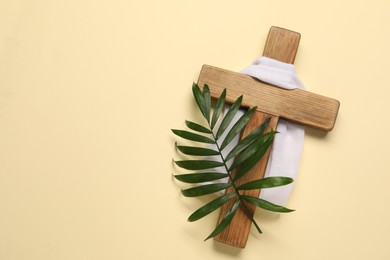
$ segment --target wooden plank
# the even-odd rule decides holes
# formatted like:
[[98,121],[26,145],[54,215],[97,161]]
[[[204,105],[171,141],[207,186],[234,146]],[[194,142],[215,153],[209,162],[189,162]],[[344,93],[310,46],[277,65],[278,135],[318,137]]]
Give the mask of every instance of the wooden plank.
[[331,131],[335,123],[340,104],[337,100],[299,89],[289,90],[284,89],[265,83],[246,75],[207,65],[203,65],[197,84],[202,87],[205,83],[209,85],[211,94],[214,98],[218,98],[223,90],[227,88],[227,102],[233,102],[242,94],[243,98],[242,106],[249,108],[249,107],[258,106],[258,111],[264,112],[273,115],[304,125],[324,131]]
[[[198,83],[201,86],[205,83],[209,84],[213,96],[218,97],[223,88],[228,88],[228,101],[233,102],[239,95],[244,94],[244,106],[251,107],[255,105],[259,106],[259,111],[256,111],[242,133],[242,137],[244,137],[258,127],[266,118],[271,117],[271,120],[267,130],[276,129],[279,115],[284,115],[283,110],[292,110],[291,106],[286,107],[280,105],[291,104],[291,101],[298,100],[298,105],[302,104],[302,100],[308,100],[314,104],[318,102],[323,102],[322,97],[317,95],[309,95],[309,98],[298,91],[286,96],[285,92],[290,92],[258,81],[244,75],[212,67],[207,65],[203,67]],[[300,34],[292,31],[277,27],[272,27],[269,33],[263,55],[283,62],[292,64],[294,62],[300,39]],[[214,238],[217,241],[234,246],[242,248],[246,245],[252,223],[241,206],[230,224],[224,231]],[[271,149],[270,148],[260,161],[244,176],[237,183],[237,185],[253,180],[263,178]],[[306,111],[301,111],[299,106],[295,106],[292,111],[289,111],[288,118],[300,123],[308,121],[306,117],[300,118],[299,113],[304,114],[309,113],[309,118],[315,118],[317,114],[311,115],[312,110]],[[231,201],[222,206],[218,222],[219,224],[235,201]],[[245,195],[256,197],[260,196],[260,190],[252,190],[248,191],[243,191]],[[245,203],[252,217],[256,208],[253,204]],[[325,125],[325,129],[330,129],[334,126],[331,124]],[[331,120],[335,120],[337,116],[329,116]],[[319,111],[319,115],[323,117],[323,111]],[[232,192],[232,188],[225,191],[228,193]],[[273,115],[265,113],[271,111]],[[336,106],[331,102],[331,107]],[[309,120],[306,125],[311,125]],[[338,110],[338,102],[335,102]],[[316,126],[321,129],[322,125]],[[271,100],[271,105],[267,105]],[[233,176],[237,173],[233,171]],[[260,89],[261,93],[256,92]],[[322,123],[323,119],[318,122]],[[291,114],[295,116],[291,118]],[[261,97],[265,99],[258,99]]]
[[[272,56],[272,58],[288,63],[293,63],[299,46],[300,34],[292,31],[276,27],[272,27],[269,32],[263,56]],[[229,226],[224,231],[214,238],[217,241],[225,243],[237,247],[244,248],[247,242],[252,223],[246,214],[250,214],[253,218],[256,206],[244,202],[247,210],[243,209],[243,204],[239,209]],[[241,138],[246,136],[257,128],[265,119],[270,117],[271,119],[266,131],[268,131],[276,129],[279,118],[275,116],[256,110],[251,119],[246,126],[242,134]],[[266,168],[271,149],[269,149],[262,158],[247,174],[237,181],[236,185],[239,185],[254,180],[263,178],[265,173]],[[233,201],[227,203],[222,207],[218,221],[219,224],[234,202]],[[242,192],[243,194],[255,197],[259,197],[261,190],[251,190]],[[225,191],[229,194],[232,190],[232,189]],[[235,170],[231,175],[235,176],[236,172]]]
[[[288,90],[267,84],[248,76],[238,73],[206,65],[204,65],[200,74],[198,81],[198,85],[202,86],[208,83],[213,98],[218,98],[223,90],[227,88],[227,101],[231,103],[235,101],[241,94],[244,97],[242,105],[248,108],[258,105],[258,111],[256,111],[242,133],[242,137],[244,137],[255,129],[267,116],[272,118],[267,130],[276,129],[277,123],[280,117],[302,124],[322,130],[329,131],[333,128],[337,115],[339,107],[339,101],[301,90]],[[263,55],[283,62],[292,64],[294,62],[300,39],[300,34],[292,31],[277,27],[272,27],[269,33]],[[214,238],[217,241],[241,248],[245,247],[249,234],[252,223],[241,205],[229,226],[222,232]],[[238,181],[237,185],[253,180],[263,178],[270,153],[270,149],[263,157],[243,178]],[[219,224],[229,209],[233,205],[234,201],[230,201],[222,207],[218,221]],[[253,190],[249,191],[245,191],[244,194],[256,197],[260,195],[260,190]],[[255,211],[255,206],[245,203],[249,210],[249,214],[253,215]],[[225,191],[228,193],[232,192],[232,188]],[[235,176],[235,171],[231,174]]]
[[[251,220],[247,217],[245,211],[240,207],[229,226],[221,233],[214,238],[216,241],[240,248],[244,248],[247,242],[252,224]],[[250,181],[263,178],[265,173],[266,168],[271,149],[268,150],[261,160],[250,170],[242,177],[236,181],[236,185],[240,185]],[[271,120],[266,130],[266,132],[272,129],[275,130],[278,122],[278,117],[272,116],[258,111],[250,120],[243,131],[241,139],[245,137],[260,125],[263,121],[271,116]],[[236,201],[230,201],[222,206],[218,220],[218,224],[222,220],[226,213],[234,203]],[[240,193],[242,194],[255,197],[259,197],[260,193],[260,190],[248,190]],[[253,216],[256,210],[256,206],[247,202],[246,205],[249,210],[251,215]],[[225,193],[231,193],[234,188],[228,188]],[[231,172],[234,177],[238,169]]]
[[299,33],[293,31],[278,27],[273,26],[270,30],[267,39],[263,52],[263,56],[267,57],[287,63],[292,64],[294,63],[298,48],[301,36]]

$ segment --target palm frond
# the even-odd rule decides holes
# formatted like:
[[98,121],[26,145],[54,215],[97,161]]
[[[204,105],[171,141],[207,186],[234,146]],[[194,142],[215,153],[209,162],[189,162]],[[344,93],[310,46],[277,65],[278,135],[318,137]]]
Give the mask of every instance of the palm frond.
[[[258,146],[258,150],[257,148],[254,153],[246,160],[242,163],[234,179],[235,181],[242,177],[242,176],[255,166],[258,161],[260,161],[260,160],[272,144],[274,137],[274,135],[269,135],[271,136],[265,140],[262,145]],[[246,153],[246,150],[242,151]]]
[[189,170],[202,170],[224,166],[225,165],[221,162],[210,160],[181,160],[179,161],[175,161],[176,165],[177,165],[182,168]]
[[224,89],[220,96],[220,97],[217,102],[213,113],[210,129],[213,130],[220,116],[222,110],[224,106],[226,97],[226,89]]
[[226,157],[226,161],[230,160],[231,159],[248,147],[259,135],[261,135],[268,125],[270,121],[270,118],[267,118],[263,123],[252,132],[239,142],[229,153]]
[[211,97],[209,88],[207,84],[205,84],[203,90],[204,108],[205,113],[205,117],[208,123],[210,123],[210,117],[211,101]]
[[195,131],[203,133],[210,134],[212,133],[212,131],[205,127],[196,123],[186,120],[185,122],[187,127]]
[[217,226],[215,229],[205,240],[207,240],[221,233],[231,222],[241,202],[241,200],[237,200],[232,206],[226,214],[222,220]]
[[215,143],[215,141],[207,137],[197,134],[183,130],[180,130],[172,129],[172,132],[177,135],[185,139],[193,141],[206,143],[213,144]]
[[274,204],[268,201],[258,198],[250,196],[244,195],[240,196],[246,201],[266,210],[281,213],[285,213],[294,211],[294,210],[286,208],[282,206]]
[[182,146],[176,145],[177,149],[184,154],[188,155],[199,156],[210,156],[219,155],[219,152],[215,150],[207,148],[200,147],[186,146]]
[[[251,181],[237,186],[236,181],[247,173],[264,155],[270,147],[277,132],[275,131],[264,132],[270,122],[270,118],[266,119],[262,124],[235,145],[225,157],[222,152],[241,131],[247,124],[255,111],[256,107],[250,109],[240,117],[234,125],[228,130],[242,102],[242,95],[233,103],[226,114],[222,115],[226,97],[226,89],[222,92],[212,112],[211,105],[211,96],[209,87],[205,84],[202,91],[195,82],[192,87],[194,98],[205,121],[205,125],[186,120],[185,125],[192,131],[172,129],[174,134],[186,140],[197,142],[199,146],[176,145],[177,149],[184,155],[197,157],[199,159],[180,160],[174,161],[177,166],[186,170],[190,170],[195,172],[182,174],[173,174],[174,178],[184,183],[197,184],[197,186],[181,190],[184,197],[196,197],[226,191],[229,187],[229,192],[222,195],[204,205],[191,214],[187,221],[192,222],[201,219],[231,200],[235,201],[228,211],[214,230],[205,240],[220,234],[231,222],[240,206],[259,232],[261,231],[249,210],[247,202],[263,209],[275,212],[290,212],[294,210],[277,205],[262,199],[244,195],[240,192],[247,190],[277,187],[290,184],[293,180],[286,177],[270,177]],[[227,162],[235,157],[234,161],[229,168]],[[221,183],[221,179],[228,178],[229,182]],[[237,168],[235,178],[230,173]],[[218,128],[215,127],[220,119],[221,121]],[[218,140],[223,136],[223,140]]]
[[274,176],[276,177],[268,177],[261,179],[256,180],[245,183],[237,187],[237,190],[249,190],[260,189],[277,187],[282,186],[289,184],[293,182],[293,179],[288,177],[278,177]]
[[226,194],[222,196],[221,196],[214,200],[208,203],[197,210],[188,218],[188,221],[192,222],[200,219],[209,214],[229,201],[233,198],[234,198],[236,194],[234,193],[229,193],[231,194]]
[[214,183],[212,184],[208,184],[191,188],[183,190],[182,189],[182,194],[187,197],[196,197],[211,194],[225,189],[229,187],[233,184],[229,183]]
[[189,183],[199,183],[208,182],[225,178],[229,177],[228,176],[227,174],[218,172],[200,172],[202,173],[197,173],[181,174],[173,175],[176,179],[182,182]]
[[233,119],[241,105],[243,96],[240,96],[233,104],[229,109],[222,121],[220,126],[219,127],[216,136],[217,141],[222,135]]
[[258,107],[253,107],[248,111],[236,122],[227,135],[223,141],[220,148],[222,150],[238,135],[248,122],[250,119],[253,113],[257,108]]

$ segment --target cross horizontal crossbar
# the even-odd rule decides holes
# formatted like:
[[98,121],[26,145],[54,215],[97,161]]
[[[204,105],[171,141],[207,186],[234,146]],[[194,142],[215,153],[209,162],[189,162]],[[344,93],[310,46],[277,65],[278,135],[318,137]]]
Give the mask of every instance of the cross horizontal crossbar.
[[210,91],[213,98],[218,98],[224,89],[227,89],[226,101],[230,103],[234,102],[239,96],[243,95],[242,107],[251,107],[258,106],[257,110],[307,126],[324,131],[330,131],[333,129],[337,116],[340,104],[337,100],[299,89],[288,90],[265,83],[246,75],[207,65],[203,65],[198,81],[199,86],[202,87],[206,84],[210,87]]

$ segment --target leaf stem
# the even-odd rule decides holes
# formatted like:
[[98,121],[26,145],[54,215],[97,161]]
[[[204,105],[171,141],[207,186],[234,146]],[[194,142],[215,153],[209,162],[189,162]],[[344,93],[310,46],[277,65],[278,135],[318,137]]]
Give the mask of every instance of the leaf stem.
[[[219,145],[218,145],[216,136],[215,136],[213,131],[211,131],[212,137],[213,138],[219,154],[222,160],[222,162],[224,166],[229,179],[232,185],[231,187],[233,188],[236,195],[240,201],[240,205],[241,204],[245,214],[251,221],[254,225],[256,229],[259,233],[263,233],[253,217],[251,212],[250,211],[238,190],[234,180],[227,166],[226,161],[223,155],[222,154],[222,150],[221,150]],[[209,128],[211,129],[210,123],[208,123]]]

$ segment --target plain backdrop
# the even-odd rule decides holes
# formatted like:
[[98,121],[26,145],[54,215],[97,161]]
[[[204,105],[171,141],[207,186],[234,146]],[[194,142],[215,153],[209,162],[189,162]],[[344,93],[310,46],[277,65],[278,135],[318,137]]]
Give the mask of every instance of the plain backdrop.
[[[94,1],[90,0],[44,1],[0,0],[0,259],[8,260],[81,259],[316,259],[390,259],[390,195],[389,136],[390,2],[386,0],[274,1],[251,0],[237,1],[176,0],[156,1]],[[264,232],[261,236],[252,229],[246,249],[241,250],[203,239],[214,229],[218,212],[194,223],[186,222],[187,217],[207,200],[184,198],[179,189],[186,186],[172,180],[172,158],[177,158],[171,128],[184,128],[184,120],[199,118],[190,88],[204,63],[235,71],[239,70],[261,55],[269,28],[274,25],[302,33],[301,43],[295,62],[298,74],[308,90],[337,99],[342,103],[334,131],[326,134],[307,128],[304,150],[298,177],[288,207],[296,209],[294,213],[277,215],[258,210],[255,216]]]

